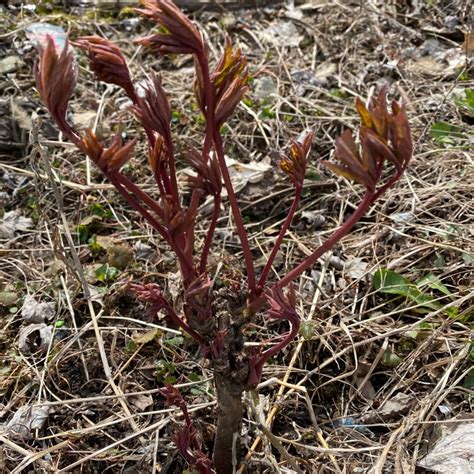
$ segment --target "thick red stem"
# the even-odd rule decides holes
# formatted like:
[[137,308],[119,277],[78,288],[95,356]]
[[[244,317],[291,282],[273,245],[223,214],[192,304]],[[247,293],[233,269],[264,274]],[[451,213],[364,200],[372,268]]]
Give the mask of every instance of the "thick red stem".
[[207,140],[212,130],[212,137],[214,141],[215,148],[224,182],[227,192],[231,208],[235,221],[236,227],[241,243],[246,267],[249,290],[249,300],[254,298],[256,286],[255,273],[250,247],[235,193],[232,184],[225,161],[221,135],[214,118],[214,95],[210,78],[208,62],[203,51],[197,58],[201,68],[206,108],[206,118],[207,122],[206,137]]
[[182,329],[186,332],[192,337],[203,347],[205,343],[205,339],[199,334],[195,331],[185,322],[184,318],[180,317],[175,311],[173,307],[164,299],[164,305],[167,312],[169,316],[172,320],[174,322]]
[[[147,205],[149,205],[148,200],[151,200],[155,207],[158,206],[156,202],[149,197],[146,193],[120,173],[116,172],[107,176],[110,181],[133,208],[143,216],[165,239],[170,245],[175,252],[178,258],[183,276],[186,277],[194,273],[193,272],[192,263],[190,263],[177,243],[173,241],[173,240],[166,228],[155,219],[139,202],[136,197],[136,196],[140,199]],[[133,195],[125,187],[125,181],[128,185],[133,184]]]
[[134,195],[130,194],[123,186],[118,176],[123,176],[117,172],[112,174],[106,175],[109,180],[130,205],[150,223],[170,245],[172,245],[169,233],[164,226],[157,221],[137,200]]
[[291,329],[283,337],[282,341],[276,344],[259,355],[254,365],[250,367],[248,382],[247,382],[249,387],[252,388],[256,387],[260,382],[264,365],[268,359],[269,359],[286,347],[289,343],[293,341],[297,334],[299,330],[299,323],[298,325],[291,323]]
[[200,197],[200,191],[192,194],[191,201],[189,205],[188,214],[190,217],[189,221],[189,225],[186,233],[185,244],[184,252],[187,257],[191,263],[193,263],[194,243],[195,221],[198,206]]
[[163,137],[165,142],[169,172],[169,179],[170,193],[179,210],[180,206],[180,202],[177,181],[175,162],[174,153],[174,148],[172,140],[170,135]]

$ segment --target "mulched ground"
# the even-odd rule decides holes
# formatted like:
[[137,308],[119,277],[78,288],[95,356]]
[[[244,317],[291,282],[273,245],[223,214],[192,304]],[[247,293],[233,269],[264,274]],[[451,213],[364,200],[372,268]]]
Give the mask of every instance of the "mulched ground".
[[[295,465],[305,472],[411,472],[439,438],[472,412],[472,342],[474,261],[473,142],[474,105],[472,11],[468,1],[313,1],[298,7],[278,6],[250,10],[200,11],[194,15],[216,55],[221,51],[226,32],[248,57],[252,79],[250,94],[224,129],[226,154],[252,170],[252,180],[237,166],[236,177],[245,185],[238,194],[256,257],[267,252],[292,200],[292,189],[274,165],[289,139],[309,128],[316,134],[303,201],[274,268],[281,274],[331,233],[357,205],[361,187],[335,177],[319,163],[330,156],[336,135],[357,124],[354,97],[369,98],[385,85],[391,97],[406,99],[416,147],[409,173],[373,207],[354,231],[296,283],[303,326],[299,339],[267,366],[258,393],[248,397],[243,439],[248,472],[295,472]],[[211,375],[191,340],[149,315],[126,288],[129,281],[154,278],[174,298],[179,299],[179,281],[173,256],[153,231],[130,210],[90,164],[59,136],[39,100],[31,73],[37,53],[25,35],[25,27],[40,20],[62,26],[72,37],[96,33],[119,42],[138,81],[152,71],[161,71],[173,108],[173,126],[179,145],[200,144],[202,125],[193,100],[192,62],[188,57],[157,58],[134,46],[132,39],[147,33],[151,27],[128,11],[69,10],[39,2],[36,9],[13,3],[0,7],[0,445],[0,472],[182,472],[185,466],[170,440],[181,416],[156,393],[165,381],[179,383],[207,448],[212,446],[215,406]],[[78,54],[81,76],[71,107],[71,120],[80,127],[93,126],[106,138],[120,122],[128,138],[140,133],[119,90],[95,83],[83,56]],[[228,211],[219,221],[212,258],[219,285],[241,278],[241,256]],[[382,269],[412,289],[404,294],[376,291],[371,278]],[[128,174],[153,192],[144,152],[129,164]],[[258,319],[249,336],[256,342],[282,333],[285,327]],[[208,208],[203,204],[200,219],[204,237]],[[42,325],[28,334],[31,324]]]

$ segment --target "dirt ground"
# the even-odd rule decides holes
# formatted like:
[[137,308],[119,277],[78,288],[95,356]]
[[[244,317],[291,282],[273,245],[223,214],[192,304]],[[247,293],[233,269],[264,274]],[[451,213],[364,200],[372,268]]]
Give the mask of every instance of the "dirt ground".
[[[227,157],[234,159],[233,174],[253,251],[262,264],[292,201],[292,189],[275,164],[289,139],[310,128],[316,134],[302,202],[275,267],[282,274],[326,238],[353,210],[362,194],[361,187],[331,174],[320,162],[330,157],[338,134],[359,124],[353,99],[367,99],[386,86],[390,97],[405,99],[415,144],[413,161],[403,179],[376,203],[351,234],[296,282],[302,329],[293,344],[265,367],[262,385],[247,397],[243,436],[245,462],[240,471],[270,473],[467,472],[474,467],[472,405],[474,347],[472,343],[474,280],[474,138],[473,11],[469,1],[434,0],[388,1],[314,0],[294,6],[276,3],[246,9],[206,8],[191,13],[217,57],[227,33],[250,60],[250,92],[223,130]],[[213,445],[215,401],[211,375],[195,344],[163,319],[152,317],[128,289],[128,283],[152,278],[179,302],[179,279],[174,255],[78,151],[60,136],[39,99],[32,72],[37,56],[28,28],[41,21],[62,27],[73,38],[94,33],[119,43],[138,82],[152,71],[160,71],[173,108],[173,129],[179,146],[201,143],[203,124],[193,97],[193,65],[190,57],[156,57],[132,43],[153,28],[129,8],[102,10],[51,2],[2,2],[0,14],[0,472],[163,472],[183,472],[186,467],[171,439],[181,419],[179,411],[167,407],[158,390],[166,381],[179,385],[208,451]],[[78,128],[95,127],[99,135],[108,138],[121,122],[126,137],[144,136],[128,109],[130,104],[117,88],[97,83],[79,50],[80,79],[70,106],[70,119]],[[222,285],[242,276],[242,256],[226,204],[211,253],[217,282]],[[126,174],[154,193],[143,141]],[[282,333],[285,323],[268,323],[260,316],[248,336],[256,342]],[[201,205],[198,237],[204,239],[210,208]],[[381,276],[392,279],[397,291],[380,282]],[[180,178],[186,174],[186,163],[178,161]],[[442,445],[448,456],[435,452]]]

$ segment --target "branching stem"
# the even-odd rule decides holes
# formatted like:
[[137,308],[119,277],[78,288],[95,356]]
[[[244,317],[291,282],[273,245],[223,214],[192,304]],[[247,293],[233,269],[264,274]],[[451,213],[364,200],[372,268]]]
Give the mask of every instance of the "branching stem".
[[249,291],[249,300],[251,301],[255,298],[256,288],[256,281],[253,260],[247,234],[243,222],[240,210],[227,167],[224,156],[222,138],[214,117],[215,100],[210,77],[208,61],[204,52],[198,55],[198,61],[201,68],[203,83],[203,90],[205,98],[207,127],[206,136],[212,129],[212,135],[217,156],[225,187],[227,191],[229,201],[234,218],[237,232],[241,242],[247,274]]
[[[183,276],[192,274],[193,270],[192,265],[188,260],[180,247],[174,241],[167,229],[154,218],[140,203],[135,196],[138,196],[142,201],[144,197],[151,199],[145,192],[135,185],[136,190],[133,194],[124,187],[124,180],[125,176],[118,172],[116,172],[108,175],[108,178],[130,205],[146,219],[162,236],[172,248],[176,254],[182,270]],[[131,181],[127,179],[127,184],[131,184]],[[149,204],[144,201],[147,205]]]
[[249,242],[236,196],[233,187],[227,167],[224,156],[221,136],[218,131],[216,131],[214,136],[217,156],[227,192],[232,212],[235,222],[236,230],[241,242],[241,243],[247,274],[249,293],[249,301],[254,301],[256,294],[256,280],[253,259]]
[[164,308],[167,312],[170,318],[182,329],[186,332],[198,342],[201,346],[205,346],[205,339],[188,325],[184,318],[179,316],[174,309],[170,303],[164,299],[163,300]]
[[144,202],[160,219],[164,219],[164,214],[162,209],[157,202],[137,185],[134,183],[126,176],[121,173],[117,173],[116,176],[117,180],[133,195],[138,196],[140,200]]
[[[314,265],[320,257],[329,250],[340,240],[352,230],[352,229],[368,210],[373,202],[374,192],[367,190],[357,208],[345,223],[338,229],[316,250],[312,254],[306,258],[297,266],[288,273],[280,280],[272,285],[270,288],[283,288],[298,277],[305,271]],[[269,288],[256,299],[248,306],[247,311],[253,313],[259,310],[265,304],[265,295],[269,293]]]

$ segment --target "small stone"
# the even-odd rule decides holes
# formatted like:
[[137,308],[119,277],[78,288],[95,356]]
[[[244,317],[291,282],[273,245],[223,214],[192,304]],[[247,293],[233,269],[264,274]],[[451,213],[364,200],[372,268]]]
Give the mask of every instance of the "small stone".
[[229,12],[227,12],[222,16],[220,21],[221,21],[222,26],[227,30],[229,30],[235,27],[237,23],[237,19],[235,15]]
[[15,292],[11,291],[0,291],[0,305],[6,307],[10,307],[14,305],[18,300],[18,296]]
[[254,80],[254,94],[257,99],[262,100],[266,100],[271,99],[273,95],[277,93],[277,86],[272,76],[263,76]]
[[18,68],[19,69],[24,66],[24,62],[20,57],[16,56],[8,56],[0,60],[0,75],[4,75],[15,72]]

